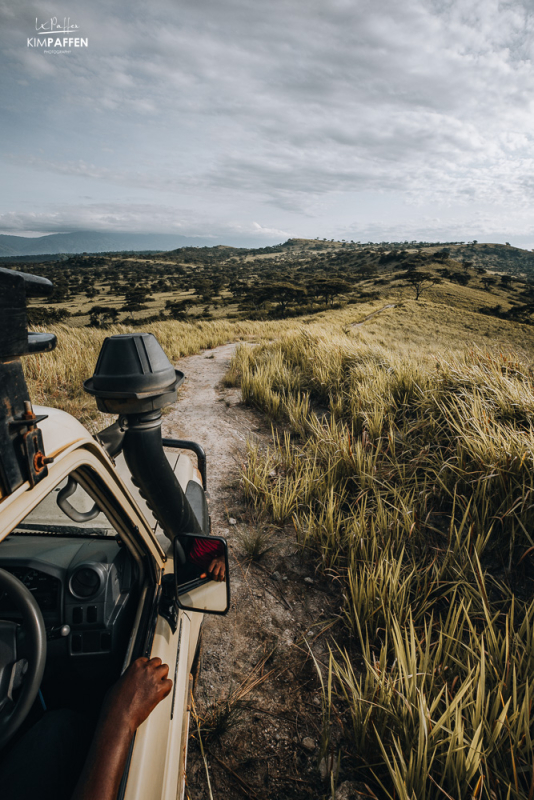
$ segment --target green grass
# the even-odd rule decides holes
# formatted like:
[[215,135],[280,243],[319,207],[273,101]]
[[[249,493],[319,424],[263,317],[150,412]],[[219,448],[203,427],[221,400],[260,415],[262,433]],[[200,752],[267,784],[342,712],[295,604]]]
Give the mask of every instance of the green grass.
[[[345,633],[331,652],[327,674],[322,676],[325,697],[323,755],[331,749],[331,724],[342,725],[341,774],[364,780],[379,797],[416,800],[447,798],[534,798],[532,687],[534,671],[534,593],[530,570],[534,549],[534,499],[533,372],[521,326],[510,326],[507,343],[486,348],[465,345],[466,314],[427,303],[424,329],[409,306],[373,318],[372,329],[344,329],[310,327],[254,349],[242,345],[234,358],[229,377],[241,386],[245,400],[266,412],[283,430],[266,451],[251,445],[243,477],[243,492],[256,511],[278,524],[293,523],[298,541],[338,587]],[[523,348],[521,354],[512,350],[516,336]]]
[[[477,289],[455,289],[446,303],[435,286],[416,303],[407,288],[394,287],[377,300],[293,320],[266,322],[232,321],[165,322],[149,325],[172,360],[238,339],[259,343],[254,349],[243,343],[234,357],[226,382],[241,385],[244,399],[266,413],[277,427],[271,448],[250,447],[242,488],[260,523],[262,515],[278,525],[292,524],[301,547],[313,558],[338,594],[345,632],[332,647],[324,684],[323,753],[331,764],[340,763],[340,780],[352,777],[363,780],[379,798],[431,800],[444,798],[534,799],[532,696],[534,665],[534,615],[531,563],[534,553],[534,438],[532,429],[534,328],[472,313]],[[103,337],[127,329],[120,326],[104,331],[56,326],[60,344],[55,352],[23,360],[34,400],[66,408],[82,419],[99,425],[93,399],[83,393],[82,382],[92,374]],[[396,304],[358,327],[353,325],[391,301]],[[341,730],[341,739],[331,736],[332,724]],[[223,702],[221,720],[229,717]]]
[[236,539],[247,560],[255,562],[259,562],[267,552],[273,550],[272,539],[272,533],[260,526],[254,524],[253,528],[236,531]]

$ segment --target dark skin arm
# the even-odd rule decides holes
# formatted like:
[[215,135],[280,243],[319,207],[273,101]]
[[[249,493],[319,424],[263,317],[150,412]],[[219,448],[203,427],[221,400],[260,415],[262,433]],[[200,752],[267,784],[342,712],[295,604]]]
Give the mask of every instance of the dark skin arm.
[[105,702],[92,744],[81,775],[71,800],[115,800],[119,787],[133,735],[160,701],[168,695],[172,687],[172,682],[167,676],[170,668],[158,658],[139,658],[133,662],[110,692]]

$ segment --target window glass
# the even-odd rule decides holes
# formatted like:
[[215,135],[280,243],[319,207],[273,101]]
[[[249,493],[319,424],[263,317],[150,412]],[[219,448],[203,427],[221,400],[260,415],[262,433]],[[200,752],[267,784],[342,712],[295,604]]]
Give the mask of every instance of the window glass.
[[96,536],[116,537],[117,533],[115,529],[90,495],[71,477],[63,481],[38,504],[12,532],[16,534],[34,534]]

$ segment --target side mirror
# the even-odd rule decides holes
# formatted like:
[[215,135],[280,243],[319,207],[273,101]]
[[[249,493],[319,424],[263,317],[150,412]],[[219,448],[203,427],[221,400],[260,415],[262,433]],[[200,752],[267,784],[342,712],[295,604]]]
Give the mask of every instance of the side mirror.
[[174,570],[177,605],[184,610],[223,615],[227,613],[230,607],[230,592],[227,541],[221,537],[196,534],[181,534],[174,539],[173,546]]

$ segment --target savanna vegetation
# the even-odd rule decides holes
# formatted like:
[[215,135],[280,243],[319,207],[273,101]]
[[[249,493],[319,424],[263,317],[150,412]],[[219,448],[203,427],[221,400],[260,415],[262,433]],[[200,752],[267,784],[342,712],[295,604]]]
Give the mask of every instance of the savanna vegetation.
[[360,331],[303,330],[257,348],[240,346],[228,378],[241,386],[244,399],[269,415],[275,424],[273,446],[265,452],[251,445],[243,476],[243,490],[254,508],[280,526],[291,521],[298,541],[339,595],[341,625],[326,668],[317,665],[323,688],[322,758],[328,766],[333,794],[336,781],[350,777],[363,782],[370,796],[415,800],[449,798],[531,798],[534,794],[532,683],[534,663],[534,585],[532,576],[534,504],[533,371],[531,359],[502,344],[466,346],[451,332],[425,347],[415,324],[387,343]]
[[225,319],[260,320],[293,318],[362,302],[388,294],[408,298],[430,297],[442,301],[462,288],[472,307],[487,314],[529,323],[534,310],[534,253],[504,245],[411,242],[372,244],[343,241],[291,239],[282,244],[255,250],[220,246],[199,248],[189,247],[166,253],[141,254],[129,253],[75,255],[33,265],[31,270],[54,281],[55,292],[44,304],[32,305],[30,316],[33,325],[62,321],[72,326],[104,328],[114,324],[144,325],[163,320]]
[[269,416],[273,424],[273,443],[267,451],[251,445],[242,478],[243,493],[257,516],[289,531],[340,600],[328,664],[316,666],[323,689],[321,760],[327,766],[323,796],[332,797],[339,780],[357,779],[370,797],[409,800],[534,798],[533,722],[534,628],[534,439],[531,419],[534,408],[534,286],[528,280],[532,255],[523,251],[524,269],[484,261],[484,245],[406,243],[378,246],[292,239],[287,244],[252,252],[231,248],[189,249],[142,259],[82,256],[43,266],[41,271],[56,282],[56,293],[35,320],[60,334],[56,352],[24,360],[35,400],[64,407],[97,426],[93,400],[83,393],[82,381],[92,373],[103,337],[141,323],[155,333],[172,359],[229,341],[241,341],[226,381],[240,386],[244,400]]

